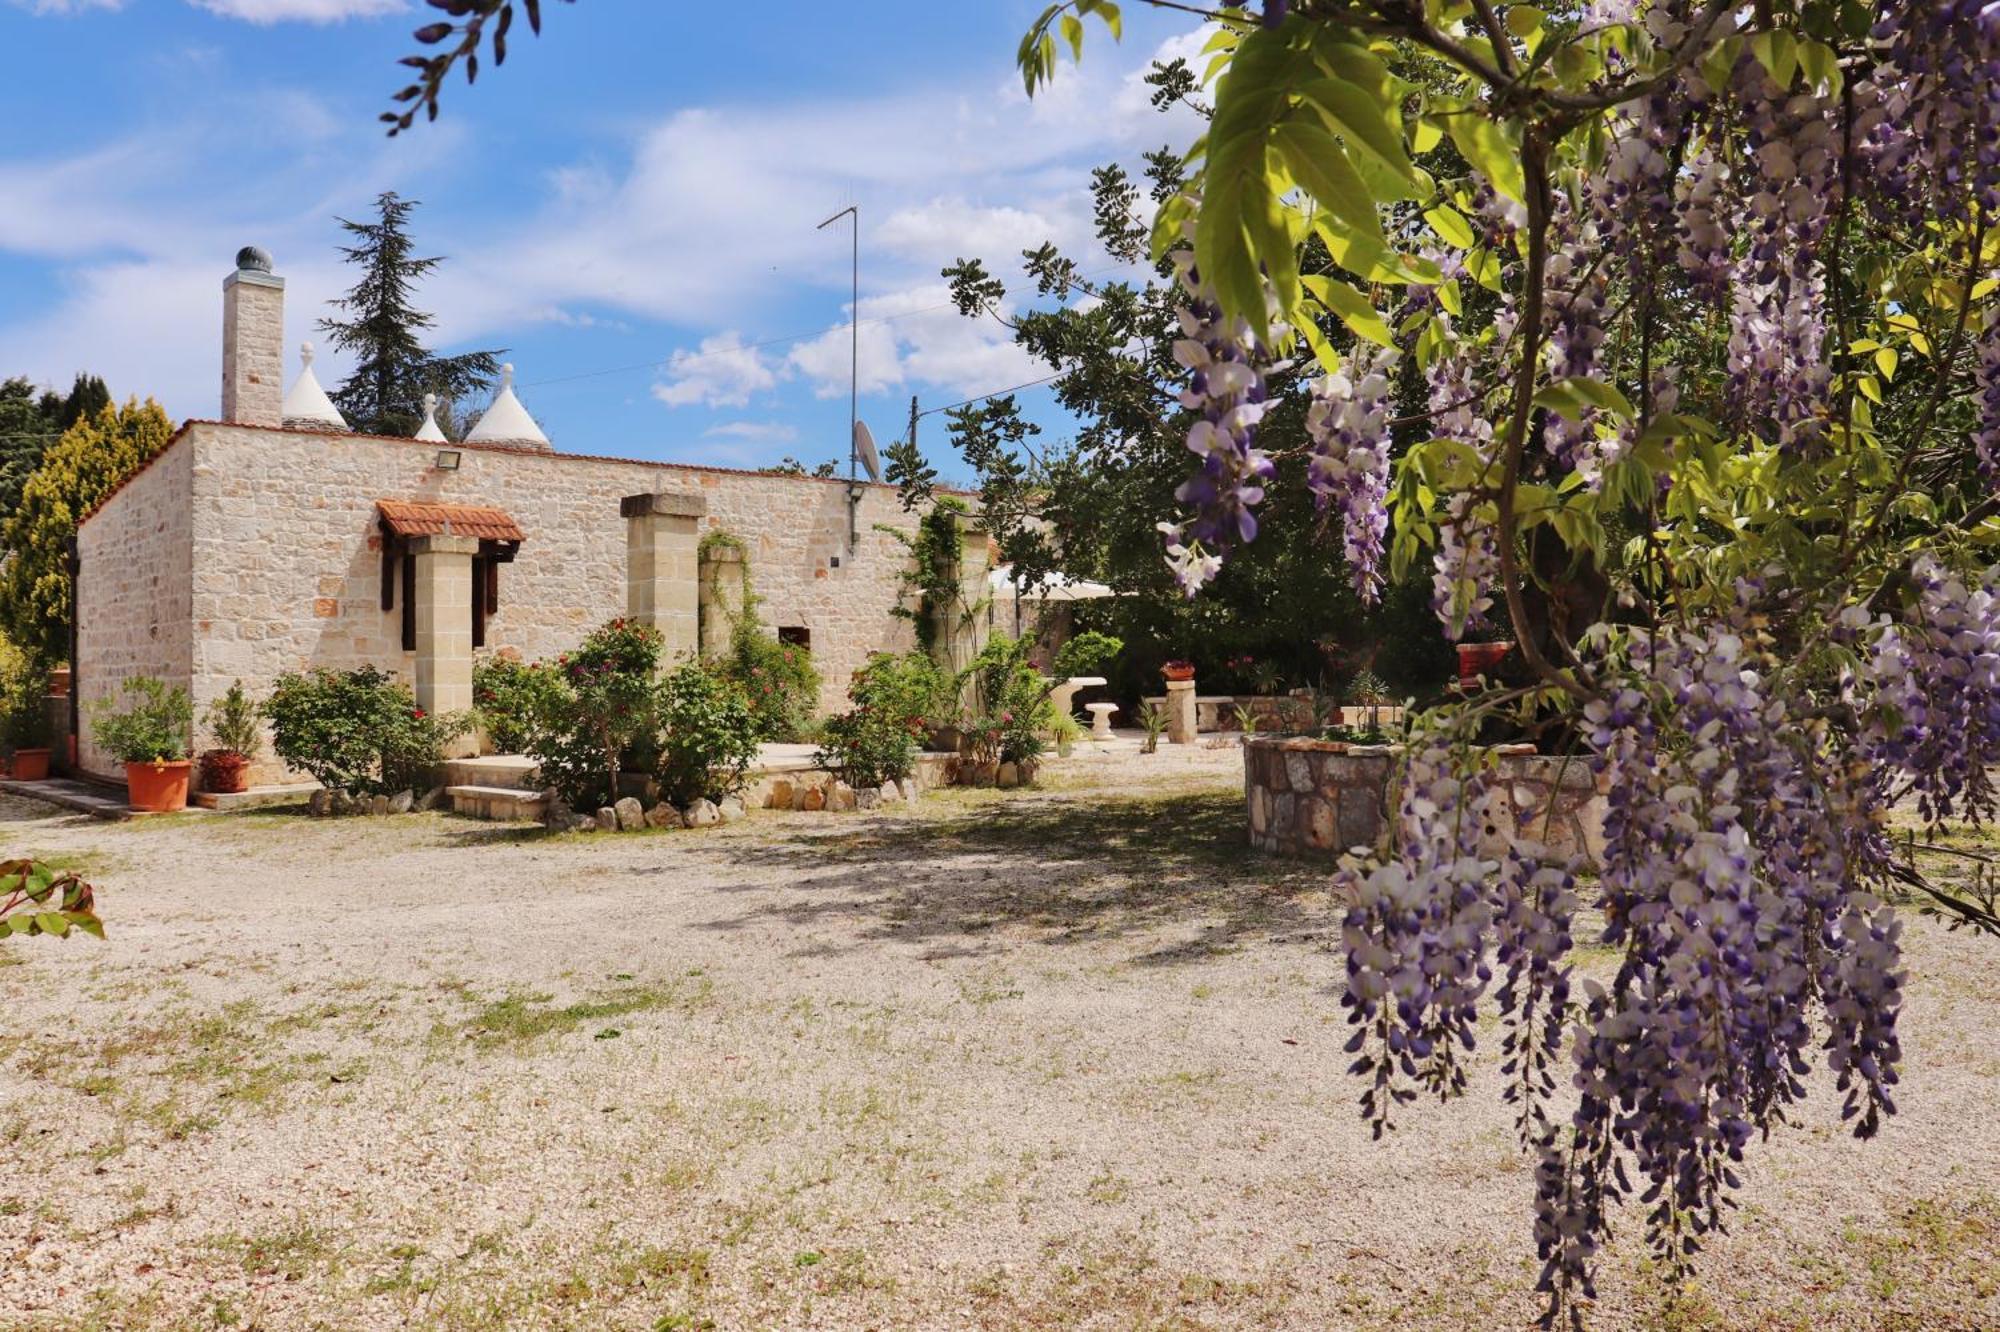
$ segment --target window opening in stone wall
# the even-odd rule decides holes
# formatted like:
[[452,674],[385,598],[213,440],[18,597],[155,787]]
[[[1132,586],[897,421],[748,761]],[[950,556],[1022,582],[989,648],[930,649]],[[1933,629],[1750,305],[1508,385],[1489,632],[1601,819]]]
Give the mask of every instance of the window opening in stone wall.
[[780,643],[799,647],[810,650],[811,646],[811,630],[803,626],[781,626],[776,633]]

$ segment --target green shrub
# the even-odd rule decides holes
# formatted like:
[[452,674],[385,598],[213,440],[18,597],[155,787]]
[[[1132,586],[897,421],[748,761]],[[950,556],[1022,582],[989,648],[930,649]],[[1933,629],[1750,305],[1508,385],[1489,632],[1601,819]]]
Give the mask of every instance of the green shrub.
[[240,754],[247,759],[255,759],[262,742],[258,708],[252,703],[239,678],[223,695],[211,702],[204,714],[204,721],[217,750]]
[[1056,654],[1052,673],[1057,680],[1064,680],[1081,676],[1088,677],[1101,676],[1123,649],[1123,640],[1115,636],[1088,629],[1074,636],[1062,644]]
[[366,667],[344,672],[322,668],[279,676],[261,711],[272,727],[274,753],[290,767],[308,774],[328,789],[350,795],[382,794],[429,785],[433,770],[444,761],[445,747],[471,725],[469,716],[432,716],[418,706],[408,689],[380,670]]
[[663,640],[658,630],[620,617],[593,631],[575,651],[560,656],[552,668],[552,684],[532,714],[523,748],[540,762],[542,779],[576,809],[599,807],[616,799],[619,773],[627,766],[628,750],[651,746],[657,733],[654,686]]
[[9,752],[48,747],[51,734],[47,705],[48,673],[25,655],[7,645],[0,655],[0,744]]
[[562,691],[562,678],[557,668],[545,663],[529,664],[515,660],[493,657],[475,663],[473,684],[475,711],[496,753],[524,753],[536,718]]
[[193,708],[186,689],[170,687],[154,677],[138,676],[124,680],[121,695],[132,702],[120,710],[110,699],[100,700],[93,709],[93,734],[98,744],[123,762],[134,763],[183,761],[190,755]]
[[706,666],[692,662],[676,668],[659,681],[655,691],[655,712],[658,726],[657,755],[652,769],[664,800],[682,807],[699,798],[719,801],[740,791],[759,749],[754,717],[739,687]]
[[1044,752],[1054,712],[1049,700],[1050,683],[1044,680],[1029,660],[1030,643],[1003,635],[993,636],[967,669],[973,713],[964,728],[972,744],[975,757],[984,761],[1032,762]]
[[814,725],[821,680],[807,648],[783,643],[764,631],[747,613],[736,623],[726,655],[717,664],[718,671],[741,689],[752,712],[760,741],[785,743],[802,743]]
[[848,712],[826,720],[816,762],[858,789],[908,777],[914,768],[921,741],[955,698],[956,690],[951,680],[927,655],[919,652],[905,655],[877,654],[854,677],[847,694],[854,707]]

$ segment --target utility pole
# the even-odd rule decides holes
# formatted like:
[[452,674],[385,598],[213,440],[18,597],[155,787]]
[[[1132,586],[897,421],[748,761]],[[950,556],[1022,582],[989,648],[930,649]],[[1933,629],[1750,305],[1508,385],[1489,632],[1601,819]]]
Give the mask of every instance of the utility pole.
[[818,224],[817,230],[822,230],[844,217],[852,219],[852,270],[850,408],[850,471],[848,487],[850,518],[849,549],[850,558],[855,552],[858,544],[858,504],[861,492],[858,480],[858,443],[856,426],[858,421],[858,337],[859,317],[858,294],[858,248],[859,216],[858,205],[851,205]]

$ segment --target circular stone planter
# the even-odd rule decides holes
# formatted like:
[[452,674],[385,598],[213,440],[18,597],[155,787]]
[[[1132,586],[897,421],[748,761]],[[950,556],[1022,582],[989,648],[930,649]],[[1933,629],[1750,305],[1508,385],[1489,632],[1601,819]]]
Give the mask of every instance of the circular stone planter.
[[136,811],[157,813],[186,809],[190,774],[193,765],[187,760],[174,761],[128,762],[125,766],[128,784],[128,802]]
[[[1390,839],[1397,799],[1399,747],[1299,738],[1252,736],[1243,742],[1248,840],[1257,849],[1279,855],[1332,860],[1351,848],[1378,850]],[[1499,808],[1513,813],[1500,827],[1488,828],[1484,854],[1498,854],[1512,838],[1544,842],[1559,855],[1580,855],[1589,860],[1601,854],[1604,793],[1587,763],[1577,758],[1537,755],[1531,745],[1496,746],[1494,779],[1504,796]]]

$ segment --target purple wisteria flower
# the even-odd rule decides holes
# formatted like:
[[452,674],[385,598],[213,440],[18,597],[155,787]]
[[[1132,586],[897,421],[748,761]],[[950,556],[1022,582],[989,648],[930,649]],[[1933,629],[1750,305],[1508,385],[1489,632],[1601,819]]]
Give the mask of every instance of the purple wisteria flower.
[[1383,585],[1382,562],[1388,518],[1391,377],[1398,355],[1391,349],[1357,345],[1341,368],[1316,382],[1305,425],[1314,449],[1307,480],[1321,511],[1337,503],[1342,515],[1344,549],[1358,596],[1368,606],[1378,603]]
[[1180,395],[1181,404],[1199,415],[1186,437],[1187,448],[1201,459],[1200,468],[1176,492],[1177,501],[1194,511],[1181,523],[1161,525],[1167,535],[1169,561],[1183,590],[1192,596],[1220,567],[1221,558],[1236,544],[1254,541],[1258,530],[1254,508],[1264,497],[1264,483],[1276,474],[1270,457],[1255,447],[1257,428],[1269,406],[1262,368],[1269,356],[1244,318],[1224,315],[1199,278],[1191,252],[1180,251],[1173,256],[1178,278],[1187,296],[1178,316],[1184,336],[1174,343],[1174,359],[1189,372],[1189,383]]

